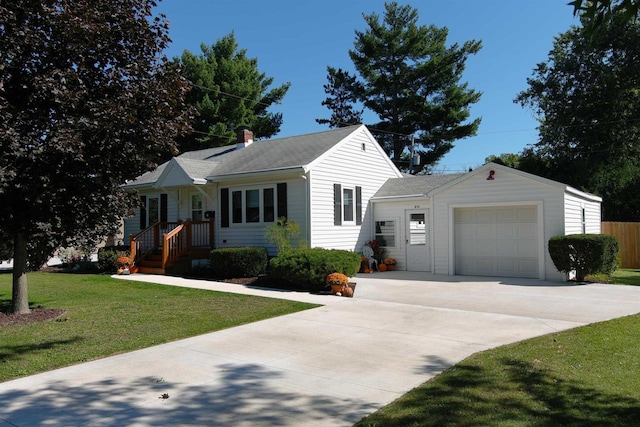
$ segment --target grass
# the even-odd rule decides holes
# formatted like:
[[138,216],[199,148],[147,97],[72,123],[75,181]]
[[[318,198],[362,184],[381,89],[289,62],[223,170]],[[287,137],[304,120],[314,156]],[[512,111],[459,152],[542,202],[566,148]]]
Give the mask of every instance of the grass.
[[[47,273],[32,273],[28,275],[30,306],[49,308],[63,308],[68,311],[57,320],[25,325],[12,325],[0,327],[0,382],[57,368],[218,330],[311,308],[317,305],[275,299],[119,280],[103,275]],[[11,274],[0,274],[0,307],[8,308],[11,297]]]
[[[466,426],[639,426],[640,415],[640,314],[638,314],[524,341],[475,354],[415,389],[358,423],[357,427]],[[617,283],[640,285],[640,270],[620,270],[611,278]]]
[[589,276],[589,280],[595,281],[599,281],[605,283],[623,284],[627,285],[640,286],[640,270],[636,269],[617,269],[611,276],[605,275],[597,275]]

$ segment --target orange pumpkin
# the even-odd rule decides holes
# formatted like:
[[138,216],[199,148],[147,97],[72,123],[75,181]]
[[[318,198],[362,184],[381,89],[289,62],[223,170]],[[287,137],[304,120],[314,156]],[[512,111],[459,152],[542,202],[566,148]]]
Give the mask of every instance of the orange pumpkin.
[[381,272],[385,272],[387,269],[387,265],[383,264],[380,264],[378,267],[379,271]]

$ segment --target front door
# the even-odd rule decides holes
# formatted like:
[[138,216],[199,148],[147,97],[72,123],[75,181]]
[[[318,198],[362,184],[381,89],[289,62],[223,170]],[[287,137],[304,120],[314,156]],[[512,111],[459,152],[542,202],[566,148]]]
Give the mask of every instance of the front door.
[[429,242],[428,215],[428,211],[424,210],[408,210],[405,212],[406,220],[406,229],[405,233],[406,239],[406,249],[407,271],[431,271],[430,261]]

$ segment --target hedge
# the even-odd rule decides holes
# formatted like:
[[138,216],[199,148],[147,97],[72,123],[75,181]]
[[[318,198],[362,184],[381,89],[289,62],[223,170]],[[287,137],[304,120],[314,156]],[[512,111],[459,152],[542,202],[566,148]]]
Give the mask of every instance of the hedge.
[[601,234],[575,234],[577,235],[555,236],[550,239],[548,246],[550,255],[555,266],[559,271],[567,273],[575,271],[577,281],[584,281],[586,275],[603,273],[608,274],[612,273],[617,267],[617,256],[619,249],[619,244],[617,239],[612,236]]
[[231,248],[223,248],[211,250],[209,258],[212,272],[216,277],[223,278],[231,278],[254,277],[265,272],[268,262],[268,258],[267,249],[263,247],[235,247]]
[[283,252],[269,262],[269,269],[272,279],[286,282],[292,287],[300,289],[320,290],[326,287],[325,279],[329,274],[337,272],[350,277],[356,274],[360,266],[361,256],[354,252],[343,250],[334,250],[318,248],[298,249]]

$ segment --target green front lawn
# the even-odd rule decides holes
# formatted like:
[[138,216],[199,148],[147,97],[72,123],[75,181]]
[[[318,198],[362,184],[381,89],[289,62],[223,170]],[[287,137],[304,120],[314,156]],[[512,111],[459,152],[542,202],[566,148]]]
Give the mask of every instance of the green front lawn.
[[640,286],[640,270],[636,269],[617,269],[611,276],[603,275],[599,275],[589,276],[589,280],[595,281],[599,281],[605,283],[624,284],[629,285]]
[[[35,307],[62,308],[68,311],[56,320],[26,325],[11,325],[0,327],[0,382],[56,368],[218,330],[311,308],[317,305],[275,299],[119,280],[103,275],[47,273],[32,273],[28,276],[30,306]],[[10,307],[12,275],[0,273],[0,309],[5,311]]]
[[[415,389],[358,423],[357,427],[465,426],[638,426],[640,421],[640,314],[598,323],[563,332],[536,338],[475,354]],[[618,283],[640,285],[640,271],[620,270],[612,278]]]

